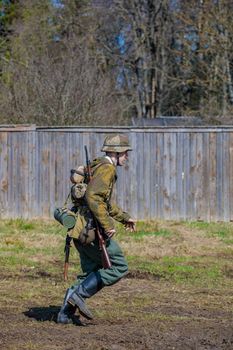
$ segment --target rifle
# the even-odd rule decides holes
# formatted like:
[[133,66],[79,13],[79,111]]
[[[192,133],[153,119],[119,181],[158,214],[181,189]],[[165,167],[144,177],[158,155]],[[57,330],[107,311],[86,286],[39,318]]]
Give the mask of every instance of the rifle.
[[70,237],[67,233],[66,240],[64,250],[65,255],[64,270],[64,281],[67,281],[68,277],[68,271],[69,259],[71,243],[72,237]]
[[[102,260],[103,268],[106,269],[111,268],[112,265],[106,248],[106,244],[104,239],[100,231],[99,223],[98,222],[94,216],[94,221],[96,229],[97,236],[99,241],[99,247],[102,253]],[[86,161],[85,176],[88,185],[92,178],[92,175],[90,165],[90,159],[89,161],[87,146],[84,146],[85,150]]]

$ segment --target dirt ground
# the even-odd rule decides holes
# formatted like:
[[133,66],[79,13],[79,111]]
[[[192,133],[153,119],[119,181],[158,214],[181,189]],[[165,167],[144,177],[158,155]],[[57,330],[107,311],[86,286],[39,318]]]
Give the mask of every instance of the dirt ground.
[[147,274],[129,275],[113,286],[104,289],[87,302],[95,317],[91,322],[77,316],[76,325],[62,325],[56,323],[56,318],[64,292],[64,284],[45,275],[26,276],[1,276],[0,283],[1,297],[0,322],[0,349],[5,350],[37,349],[46,350],[70,350],[77,349],[94,350],[157,349],[161,350],[180,349],[206,350],[233,349],[233,332],[232,291],[222,287],[214,291],[207,288],[197,289],[190,286],[178,286]]

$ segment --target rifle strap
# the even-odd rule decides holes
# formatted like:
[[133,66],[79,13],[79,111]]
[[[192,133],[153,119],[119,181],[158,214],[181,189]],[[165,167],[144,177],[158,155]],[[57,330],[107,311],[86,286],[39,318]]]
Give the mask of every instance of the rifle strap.
[[67,205],[71,196],[71,192],[70,191],[63,205],[63,208],[67,208]]

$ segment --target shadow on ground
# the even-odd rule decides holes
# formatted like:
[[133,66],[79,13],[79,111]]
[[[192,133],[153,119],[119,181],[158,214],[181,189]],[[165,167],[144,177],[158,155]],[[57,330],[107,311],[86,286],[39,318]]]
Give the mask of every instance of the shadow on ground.
[[34,318],[35,320],[44,322],[45,321],[51,321],[56,322],[58,313],[61,307],[57,306],[50,305],[49,307],[33,307],[31,308],[27,311],[23,312],[25,316],[29,317],[30,318]]
[[[31,308],[27,311],[23,312],[24,315],[30,318],[32,318],[40,322],[50,321],[53,322],[57,323],[57,316],[60,310],[60,307],[58,306],[51,305],[47,307],[33,307]],[[72,319],[74,324],[80,326],[84,326],[84,325],[80,320],[78,316],[73,316],[73,318]]]

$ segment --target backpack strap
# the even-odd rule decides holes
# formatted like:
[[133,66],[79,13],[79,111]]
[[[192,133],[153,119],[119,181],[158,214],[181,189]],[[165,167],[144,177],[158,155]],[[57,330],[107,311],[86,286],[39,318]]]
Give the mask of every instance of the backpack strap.
[[[108,162],[104,161],[101,161],[101,162],[94,166],[92,170],[91,168],[91,176],[93,176],[93,175],[97,169],[103,165],[107,164],[111,164],[111,163],[107,161]],[[85,170],[84,173],[86,172]]]

